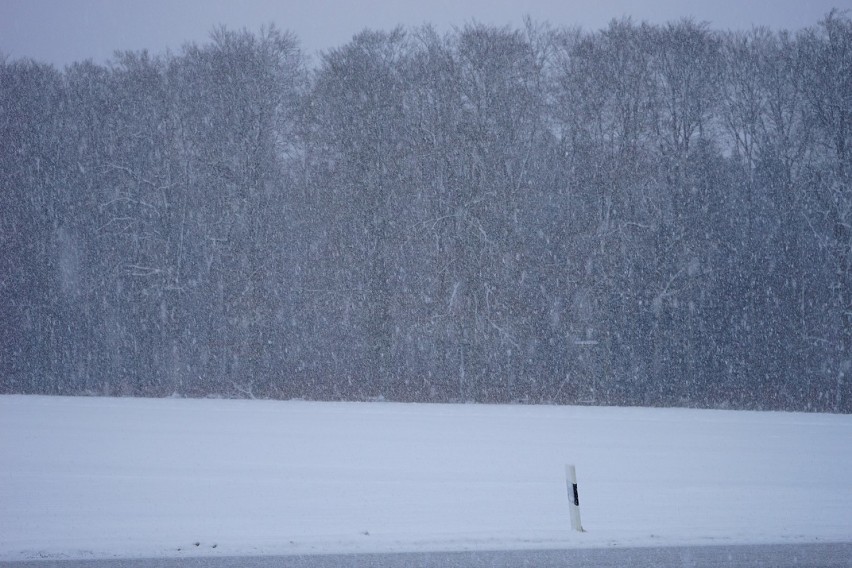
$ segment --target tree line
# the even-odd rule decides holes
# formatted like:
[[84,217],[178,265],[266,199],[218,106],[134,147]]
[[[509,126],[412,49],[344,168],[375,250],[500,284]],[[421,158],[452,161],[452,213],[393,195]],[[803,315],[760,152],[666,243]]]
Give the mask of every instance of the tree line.
[[256,33],[218,28],[204,45],[189,44],[176,54],[118,53],[108,65],[78,62],[63,69],[25,59],[0,59],[0,393],[23,393],[663,405],[851,412],[852,396],[852,19],[833,11],[816,26],[798,31],[721,32],[687,19],[659,26],[618,19],[602,30],[556,29],[530,21],[518,29],[471,24],[442,35],[430,27],[365,32],[309,62],[294,36],[270,26]]

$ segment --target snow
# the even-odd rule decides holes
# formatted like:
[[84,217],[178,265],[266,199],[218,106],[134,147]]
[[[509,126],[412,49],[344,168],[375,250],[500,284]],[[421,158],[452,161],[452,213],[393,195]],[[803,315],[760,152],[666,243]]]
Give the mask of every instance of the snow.
[[[852,416],[840,415],[630,408],[454,405],[2,396],[0,400],[0,561],[47,558],[224,556],[356,552],[514,549],[852,541]],[[565,473],[566,463],[576,464],[584,533],[571,532]]]

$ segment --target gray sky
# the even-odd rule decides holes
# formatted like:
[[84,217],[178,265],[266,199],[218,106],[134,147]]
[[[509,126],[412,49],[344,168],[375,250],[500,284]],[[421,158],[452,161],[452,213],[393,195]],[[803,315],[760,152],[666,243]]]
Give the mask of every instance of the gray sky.
[[766,25],[773,28],[797,29],[816,24],[833,6],[843,10],[852,10],[852,0],[435,0],[363,0],[357,1],[323,0],[0,0],[0,52],[12,58],[29,57],[60,66],[89,58],[101,64],[111,57],[114,50],[148,50],[155,54],[170,49],[177,52],[185,42],[204,42],[213,28],[219,24],[256,31],[265,23],[275,23],[279,28],[295,32],[307,54],[342,45],[363,28],[390,29],[396,25],[415,26],[429,22],[442,32],[471,21],[500,25],[520,25],[525,14],[540,22],[546,21],[556,27],[579,25],[586,29],[601,29],[614,17],[631,16],[635,20],[659,23],[687,16],[709,22],[714,29],[747,29],[753,25]]

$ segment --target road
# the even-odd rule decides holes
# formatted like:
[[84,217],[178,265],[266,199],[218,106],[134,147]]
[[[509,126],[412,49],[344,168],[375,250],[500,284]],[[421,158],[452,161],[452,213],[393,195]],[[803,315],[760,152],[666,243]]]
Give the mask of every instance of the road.
[[623,548],[523,551],[486,551],[380,554],[194,558],[82,560],[45,560],[21,562],[0,562],[0,566],[10,568],[180,568],[394,568],[453,568],[503,568],[534,567],[539,568],[580,566],[594,568],[843,568],[852,567],[852,543],[826,544],[721,546],[654,548]]

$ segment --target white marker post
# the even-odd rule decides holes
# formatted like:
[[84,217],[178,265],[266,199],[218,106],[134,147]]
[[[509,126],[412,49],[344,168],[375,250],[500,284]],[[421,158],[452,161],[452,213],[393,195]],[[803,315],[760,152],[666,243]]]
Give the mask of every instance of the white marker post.
[[572,529],[578,532],[585,532],[581,524],[579,506],[579,502],[578,489],[575,466],[573,465],[566,465],[566,481],[568,493],[571,523]]

